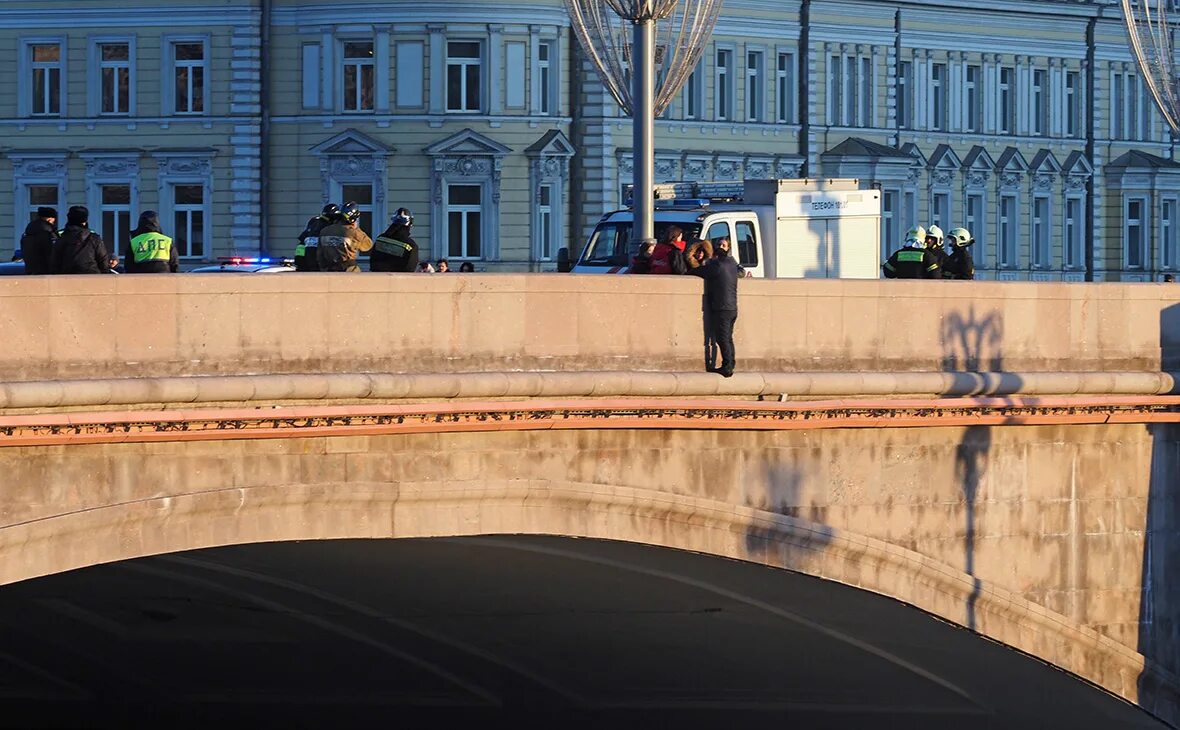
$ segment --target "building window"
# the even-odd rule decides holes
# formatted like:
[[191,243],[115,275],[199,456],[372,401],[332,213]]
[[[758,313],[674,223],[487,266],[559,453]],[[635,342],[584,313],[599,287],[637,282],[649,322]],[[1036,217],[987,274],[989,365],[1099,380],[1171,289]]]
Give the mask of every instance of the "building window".
[[1066,109],[1065,108],[1066,135],[1070,137],[1080,137],[1082,133],[1081,121],[1082,117],[1082,106],[1081,102],[1082,94],[1080,73],[1075,71],[1068,71],[1065,75],[1064,93]]
[[897,106],[898,126],[904,128],[912,125],[912,98],[913,62],[900,62],[897,85]]
[[372,111],[374,107],[375,83],[375,62],[374,43],[369,41],[346,41],[342,43],[343,49],[342,57],[343,61],[342,108],[344,112],[359,112]]
[[554,202],[553,185],[543,184],[537,188],[536,222],[537,228],[537,259],[544,261],[552,260],[555,254],[554,246],[555,240],[553,225],[555,219],[553,206]]
[[537,47],[536,69],[537,77],[538,110],[541,115],[553,115],[553,103],[555,96],[553,82],[557,76],[553,73],[553,65],[554,46],[552,42],[541,42]]
[[847,126],[855,124],[857,94],[856,73],[857,69],[855,56],[848,56],[843,58],[842,85],[840,100],[843,107],[841,123]]
[[844,76],[842,56],[832,54],[829,58],[827,91],[828,95],[828,117],[829,125],[838,126],[843,124],[843,96]]
[[130,113],[131,69],[130,47],[128,43],[101,43],[99,49],[101,100],[100,113],[106,115],[126,115]]
[[688,79],[684,93],[684,117],[687,119],[700,119],[702,115],[702,98],[703,96],[701,67],[699,63]]
[[446,187],[445,211],[447,231],[447,257],[458,259],[479,259],[482,255],[482,185],[473,185],[451,184]]
[[127,184],[105,184],[100,186],[100,234],[112,252],[120,255],[125,249],[131,227],[131,186]]
[[974,255],[977,265],[983,266],[985,261],[984,244],[986,237],[984,207],[984,196],[979,193],[968,193],[965,198],[965,226],[977,242]]
[[173,67],[175,85],[174,106],[173,110],[175,114],[200,114],[205,112],[205,97],[206,71],[205,46],[203,42],[177,42],[172,45]]
[[1016,107],[1015,102],[1015,73],[1013,68],[1007,67],[999,69],[999,102],[998,106],[999,116],[999,133],[1004,134],[1013,134],[1015,130]]
[[177,184],[172,186],[173,234],[178,256],[194,258],[206,256],[205,207],[204,187],[199,184]]
[[946,130],[947,64],[936,63],[931,65],[931,98],[932,106],[930,119],[931,123],[931,129],[938,130]]
[[478,41],[452,41],[447,43],[447,112],[479,113],[482,109],[482,44]]
[[857,124],[861,127],[872,127],[873,94],[875,89],[872,83],[872,58],[862,57],[859,61],[859,71],[857,77],[858,96],[857,109]]
[[62,87],[62,45],[55,44],[33,44],[27,47],[31,63],[31,113],[35,116],[57,116],[61,115]]
[[765,71],[764,64],[765,54],[760,51],[747,51],[746,58],[746,84],[745,88],[746,118],[748,122],[763,122],[765,85],[764,86]]
[[1003,193],[1000,197],[998,229],[999,233],[999,266],[1006,268],[1013,268],[1018,265],[1017,246],[1018,227],[1017,210],[1017,196]]
[[1160,254],[1161,268],[1168,269],[1175,269],[1177,265],[1177,247],[1176,212],[1177,200],[1172,198],[1162,200],[1161,213],[1161,219]]
[[945,232],[952,227],[951,218],[951,196],[949,192],[933,192],[931,199],[931,213],[932,223],[940,227]]
[[982,106],[980,102],[981,80],[981,67],[977,65],[968,65],[966,69],[964,95],[964,131],[976,133],[982,130]]
[[1140,269],[1144,266],[1145,235],[1146,225],[1145,215],[1146,207],[1146,198],[1130,198],[1125,200],[1125,224],[1124,240],[1126,248],[1125,255],[1125,263],[1127,268]]
[[1050,232],[1051,228],[1050,215],[1050,199],[1046,196],[1036,196],[1033,201],[1032,210],[1032,264],[1034,268],[1048,268],[1050,264]]
[[[37,209],[43,206],[52,207],[56,209],[61,207],[59,199],[59,186],[55,184],[30,184],[25,187],[27,198],[27,214],[24,221],[21,225],[22,231],[25,223],[31,222],[37,218]],[[58,220],[59,226],[64,228],[64,221]]]
[[1032,76],[1032,134],[1044,136],[1048,129],[1048,72],[1044,70],[1034,70]]
[[776,79],[776,101],[777,111],[776,118],[779,123],[794,123],[796,119],[794,99],[795,95],[795,58],[793,54],[787,53],[778,53]]
[[1065,223],[1064,227],[1065,267],[1070,268],[1080,268],[1084,265],[1083,260],[1084,253],[1083,249],[1084,223],[1083,213],[1084,209],[1084,199],[1076,197],[1066,198],[1065,207]]
[[351,202],[356,204],[361,213],[358,223],[358,227],[371,237],[377,233],[373,228],[374,218],[374,191],[372,182],[362,183],[343,183],[340,188],[341,192],[340,199],[345,202]]
[[1121,73],[1116,73],[1113,78],[1112,88],[1111,129],[1112,139],[1123,139],[1125,135],[1125,115],[1126,109],[1124,85],[1125,75]]
[[883,262],[891,255],[893,249],[900,245],[900,237],[898,231],[898,217],[897,212],[898,192],[893,190],[883,190],[881,200],[881,227],[880,254]]
[[715,115],[717,120],[729,120],[733,118],[733,51],[728,49],[718,49],[716,53],[715,84]]
[[917,205],[917,195],[915,190],[905,190],[903,194],[903,214],[906,216],[904,228],[908,230],[911,227],[917,225],[918,216]]

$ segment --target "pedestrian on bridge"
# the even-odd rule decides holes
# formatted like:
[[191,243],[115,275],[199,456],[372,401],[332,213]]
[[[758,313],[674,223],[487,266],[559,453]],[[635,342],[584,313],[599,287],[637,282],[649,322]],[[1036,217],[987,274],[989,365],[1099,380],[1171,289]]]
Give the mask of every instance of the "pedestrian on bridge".
[[721,353],[721,367],[714,370],[707,364],[707,368],[727,378],[732,376],[735,368],[735,352],[733,333],[738,314],[737,301],[737,283],[742,274],[737,262],[731,254],[728,241],[723,239],[719,244],[712,258],[689,272],[704,279],[704,291],[706,302],[704,321],[707,337],[711,335]]
[[175,273],[179,270],[178,255],[173,239],[163,234],[158,215],[155,211],[148,210],[141,213],[137,228],[131,232],[124,253],[124,262],[127,273]]

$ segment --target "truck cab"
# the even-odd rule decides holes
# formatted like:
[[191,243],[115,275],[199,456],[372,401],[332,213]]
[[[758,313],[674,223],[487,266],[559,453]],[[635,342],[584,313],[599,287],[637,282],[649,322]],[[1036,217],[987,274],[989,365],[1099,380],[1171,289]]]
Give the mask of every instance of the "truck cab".
[[[722,238],[728,238],[739,263],[753,276],[763,276],[762,234],[758,214],[752,210],[728,210],[714,209],[704,201],[695,200],[687,201],[674,199],[657,205],[654,219],[656,240],[662,240],[670,226],[675,225],[682,229],[686,241],[709,239],[715,248]],[[631,210],[618,210],[604,216],[597,225],[582,253],[572,269],[573,273],[605,274],[626,273],[637,251],[632,243],[632,230],[633,216]]]

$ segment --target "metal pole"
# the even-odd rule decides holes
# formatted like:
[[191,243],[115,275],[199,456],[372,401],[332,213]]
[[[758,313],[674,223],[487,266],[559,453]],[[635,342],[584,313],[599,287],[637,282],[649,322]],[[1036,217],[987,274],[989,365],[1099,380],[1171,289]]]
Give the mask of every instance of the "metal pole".
[[655,68],[654,48],[655,20],[648,18],[634,22],[632,59],[633,73],[633,191],[632,195],[634,223],[633,232],[633,241],[640,244],[654,241],[654,146]]

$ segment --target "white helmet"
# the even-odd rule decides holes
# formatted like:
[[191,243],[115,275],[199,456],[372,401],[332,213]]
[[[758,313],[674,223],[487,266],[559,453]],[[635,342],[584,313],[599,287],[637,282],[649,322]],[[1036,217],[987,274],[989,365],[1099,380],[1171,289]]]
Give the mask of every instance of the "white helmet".
[[970,246],[975,242],[970,233],[966,228],[953,228],[947,235],[951,243],[954,247],[959,248]]
[[936,239],[935,245],[942,248],[944,236],[943,231],[936,225],[931,225],[926,230],[926,238],[930,238],[932,237]]
[[905,237],[905,245],[914,248],[925,248],[926,230],[919,225],[908,230]]

